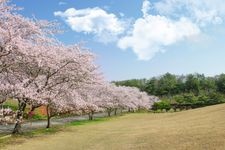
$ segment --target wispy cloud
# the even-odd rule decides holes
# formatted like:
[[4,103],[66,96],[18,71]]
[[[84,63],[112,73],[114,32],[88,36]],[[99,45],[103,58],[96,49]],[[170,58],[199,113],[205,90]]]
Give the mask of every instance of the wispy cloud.
[[66,5],[68,3],[61,1],[57,4],[62,5]]
[[154,6],[155,10],[161,15],[163,15],[169,17],[180,17],[185,16],[190,18],[195,22],[201,26],[204,26],[210,24],[210,23],[215,24],[220,24],[224,18],[225,14],[225,9],[224,0],[176,0],[162,0],[160,1],[155,3]]

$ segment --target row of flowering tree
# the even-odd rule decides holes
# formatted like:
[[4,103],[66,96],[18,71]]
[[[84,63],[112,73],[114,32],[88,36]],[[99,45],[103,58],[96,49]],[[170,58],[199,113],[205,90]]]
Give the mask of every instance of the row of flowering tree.
[[144,108],[150,108],[153,102],[159,99],[149,96],[135,88],[127,87],[118,87],[103,81],[102,75],[99,72],[98,67],[94,64],[95,56],[80,45],[64,45],[55,38],[55,34],[61,32],[57,27],[57,23],[34,19],[26,18],[17,13],[18,9],[14,5],[10,5],[7,0],[0,0],[0,104],[4,103],[7,99],[12,99],[18,101],[18,109],[16,115],[15,127],[12,133],[19,133],[21,130],[21,125],[26,107],[29,105],[32,111],[41,106],[46,106],[47,112],[47,128],[50,128],[50,120],[54,115],[64,113],[86,112],[92,120],[94,112],[107,111],[109,116],[113,110],[117,113],[117,109],[130,109],[134,110]]
[[137,88],[134,87],[116,86],[113,84],[105,83],[103,84],[93,85],[85,88],[78,91],[85,102],[85,104],[82,108],[82,110],[88,114],[89,114],[89,119],[92,120],[93,118],[93,114],[96,112],[103,111],[107,111],[109,118],[114,110],[114,115],[116,115],[118,110],[134,110],[132,111],[143,109],[150,109],[151,107],[154,103],[155,102],[159,100],[157,97],[148,95],[144,92],[142,92]]

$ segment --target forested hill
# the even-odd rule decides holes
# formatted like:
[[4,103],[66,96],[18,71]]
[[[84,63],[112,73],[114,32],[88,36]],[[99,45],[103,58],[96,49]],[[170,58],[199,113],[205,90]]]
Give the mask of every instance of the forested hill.
[[112,81],[117,85],[128,86],[137,87],[144,91],[149,92],[147,93],[159,96],[171,96],[179,94],[188,93],[193,93],[196,95],[203,93],[218,92],[225,93],[225,74],[215,75],[217,76],[212,77],[208,77],[203,74],[197,74],[199,73],[194,74],[182,75],[176,75],[168,73],[166,73],[166,74],[148,79],[135,79],[120,81]]
[[199,73],[184,75],[177,75],[166,73],[166,74],[148,79],[134,79],[122,81],[113,81],[116,85],[129,86],[139,87],[142,91],[146,91],[148,94],[155,95],[160,97],[164,100],[163,105],[187,105],[191,107],[200,107],[202,106],[216,104],[225,102],[225,74],[215,75],[217,76],[211,77],[206,76],[203,74],[197,74]]

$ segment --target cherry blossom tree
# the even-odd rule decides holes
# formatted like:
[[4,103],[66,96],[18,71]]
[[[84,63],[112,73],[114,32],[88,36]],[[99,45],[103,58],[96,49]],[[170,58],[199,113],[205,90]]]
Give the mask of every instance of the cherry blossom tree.
[[[146,93],[145,92],[141,92],[138,88],[132,87],[119,86],[115,86],[114,84],[105,83],[94,88],[95,90],[95,94],[94,96],[92,99],[96,99],[94,102],[98,107],[104,109],[108,114],[110,117],[113,110],[115,115],[117,114],[117,110],[119,109],[124,110],[122,109],[135,110],[133,111],[140,109],[149,109],[152,105],[154,102],[152,101],[156,101],[159,99],[156,99],[150,96]],[[94,98],[94,97],[98,97],[96,98]]]
[[[57,31],[53,28],[53,24],[46,21],[39,21],[25,18],[14,11],[18,8],[8,5],[8,1],[1,0],[0,3],[0,61],[0,73],[1,87],[0,91],[4,98],[10,94],[6,94],[7,90],[2,88],[3,86],[10,87],[12,97],[18,100],[18,104],[17,119],[15,128],[13,133],[18,133],[21,125],[21,120],[22,116],[27,104],[33,101],[37,100],[41,100],[38,91],[37,87],[32,84],[39,76],[43,71],[39,65],[39,61],[44,59],[48,62],[51,61],[50,57],[46,58],[47,53],[49,50],[49,46],[54,45],[55,40],[50,36]],[[49,53],[55,53],[51,49]],[[3,101],[7,98],[5,98],[1,101]]]
[[99,101],[96,102],[96,104],[107,112],[109,117],[111,116],[111,112],[112,112],[114,108],[113,89],[111,84],[107,84],[107,83],[101,86],[99,86],[98,90],[98,94],[97,96],[99,97]]
[[114,104],[115,109],[115,113],[118,108],[123,109],[133,110],[134,111],[140,109],[150,109],[154,102],[159,100],[152,96],[150,96],[145,92],[141,92],[138,88],[134,87],[117,86],[115,91],[114,92],[116,99],[114,97],[114,101],[118,102],[116,104],[116,105]]
[[[77,105],[77,100],[73,100],[80,96],[77,94],[77,90],[85,85],[92,86],[90,85],[94,84],[100,80],[101,80],[101,76],[98,72],[98,68],[94,65],[94,55],[89,52],[85,50],[84,50],[79,46],[65,46],[62,45],[60,46],[61,50],[60,52],[63,54],[58,54],[63,57],[61,57],[55,62],[56,66],[61,66],[57,68],[48,68],[44,80],[45,82],[38,82],[37,84],[40,90],[41,91],[49,93],[44,95],[55,95],[51,97],[53,98],[48,98],[47,103],[47,108],[51,108],[52,103],[53,104],[57,106],[57,103],[59,103],[58,99],[62,94],[61,100],[61,104],[62,108],[67,106],[66,105],[68,100],[70,100],[70,105],[72,105],[71,102],[75,103]],[[68,98],[68,94],[73,96],[73,93],[78,97],[72,96],[70,97],[72,98]],[[67,96],[67,99],[63,98],[63,96]],[[62,105],[62,102],[64,102],[65,106]],[[78,109],[75,106],[74,109]]]
[[89,118],[89,120],[93,120],[93,117],[94,113],[104,111],[99,104],[100,101],[101,103],[101,97],[99,95],[99,89],[101,89],[104,83],[104,81],[103,83],[102,81],[91,85],[88,85],[84,87],[79,89],[79,91],[78,91],[85,103],[84,107],[82,109],[83,112],[87,114],[88,114]]

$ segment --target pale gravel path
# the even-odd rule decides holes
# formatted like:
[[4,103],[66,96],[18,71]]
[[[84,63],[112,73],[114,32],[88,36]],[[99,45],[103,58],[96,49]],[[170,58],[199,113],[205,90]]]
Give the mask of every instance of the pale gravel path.
[[[51,125],[61,125],[74,121],[88,120],[88,115],[84,115],[80,116],[74,116],[62,118],[52,118],[51,121]],[[23,123],[22,126],[22,131],[29,131],[34,130],[40,128],[45,128],[47,123],[47,121],[46,120],[43,120],[39,121],[33,121],[32,124],[29,122]],[[12,131],[14,127],[14,125],[0,125],[0,134],[10,134]],[[94,114],[94,118],[99,118],[107,116],[107,114],[105,113],[97,113],[99,114]]]

